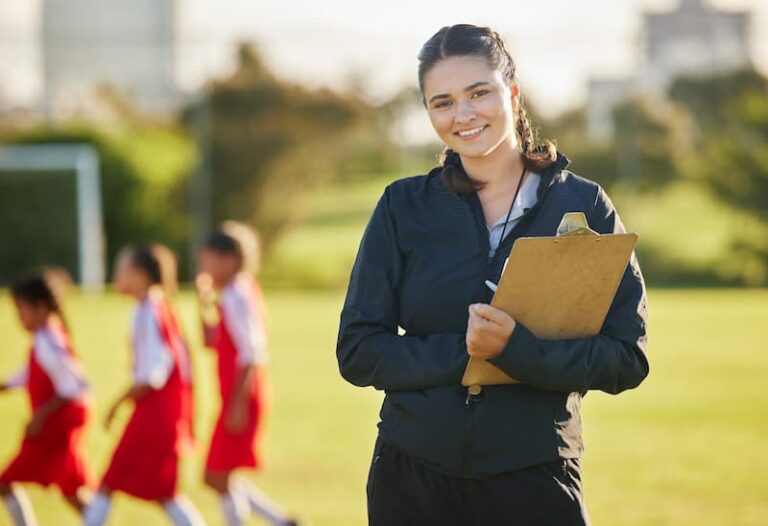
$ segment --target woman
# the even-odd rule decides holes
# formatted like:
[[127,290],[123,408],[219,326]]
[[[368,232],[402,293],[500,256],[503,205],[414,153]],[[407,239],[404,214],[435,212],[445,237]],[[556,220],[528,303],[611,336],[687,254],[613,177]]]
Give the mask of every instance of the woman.
[[[601,233],[619,233],[625,230],[608,196],[598,184],[565,171],[569,161],[549,143],[537,144],[522,104],[514,62],[499,35],[488,28],[458,25],[443,28],[426,43],[419,54],[419,84],[433,128],[447,147],[442,165],[425,175],[399,180],[388,186],[373,213],[362,240],[341,316],[337,355],[342,376],[357,386],[371,386],[386,391],[368,483],[368,512],[371,525],[589,525],[582,494],[579,458],[583,450],[579,411],[582,396],[592,388],[615,394],[637,386],[648,375],[645,284],[633,254],[599,336],[558,341],[538,339],[523,325],[488,304],[492,295],[484,281],[497,283],[515,238],[554,235],[565,211],[584,211],[591,228]],[[469,356],[484,358],[523,383],[485,387],[479,395],[471,395],[459,384]]]

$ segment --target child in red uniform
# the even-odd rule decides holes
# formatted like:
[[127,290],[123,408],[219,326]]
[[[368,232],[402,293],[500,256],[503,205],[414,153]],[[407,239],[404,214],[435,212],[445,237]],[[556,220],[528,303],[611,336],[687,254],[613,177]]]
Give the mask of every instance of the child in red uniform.
[[119,292],[135,297],[139,302],[134,314],[131,337],[133,356],[133,384],[114,404],[108,414],[106,425],[110,424],[119,406],[126,401],[133,401],[134,410],[102,480],[99,492],[88,507],[84,516],[86,526],[96,526],[104,523],[108,515],[112,491],[120,491],[140,499],[159,503],[175,524],[188,526],[204,524],[199,513],[188,500],[177,494],[177,476],[179,455],[192,444],[192,397],[189,355],[172,307],[165,293],[175,288],[175,259],[168,249],[158,245],[125,248],[118,256],[115,267],[115,286]]
[[88,418],[88,388],[81,365],[73,353],[59,301],[48,277],[43,274],[33,274],[15,283],[10,290],[22,325],[34,338],[28,364],[12,379],[1,386],[0,390],[25,386],[28,392],[32,413],[20,450],[10,464],[0,475],[0,492],[14,524],[18,526],[35,524],[34,516],[25,495],[16,483],[27,482],[58,486],[66,500],[79,512],[84,508],[84,502],[81,490],[89,486],[89,479],[82,454],[82,433]]
[[[285,526],[297,524],[261,492],[243,478],[233,478],[232,473],[238,468],[258,468],[261,460],[258,451],[259,433],[266,410],[266,370],[267,356],[263,298],[258,284],[250,273],[255,269],[258,252],[256,237],[251,229],[239,223],[228,222],[210,236],[200,252],[199,263],[201,272],[196,281],[201,308],[206,346],[214,348],[217,354],[221,402],[221,410],[212,436],[205,472],[205,483],[219,493],[227,526],[239,526],[250,513],[257,513],[273,525]],[[218,303],[214,299],[217,290],[219,294]]]

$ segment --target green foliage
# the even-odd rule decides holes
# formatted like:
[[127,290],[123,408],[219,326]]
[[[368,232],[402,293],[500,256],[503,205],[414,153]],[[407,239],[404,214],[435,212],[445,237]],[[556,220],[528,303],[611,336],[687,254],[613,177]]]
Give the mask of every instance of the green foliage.
[[[311,90],[299,85],[283,81],[272,75],[253,47],[245,45],[240,48],[238,68],[231,77],[216,81],[208,89],[203,102],[189,108],[185,113],[185,122],[198,137],[205,156],[202,177],[210,177],[208,198],[212,205],[212,222],[218,222],[230,218],[253,223],[259,230],[267,249],[283,230],[300,215],[303,195],[316,184],[336,176],[343,164],[344,146],[355,146],[349,135],[374,117],[371,108],[357,97],[334,92],[327,89]],[[359,166],[359,162],[350,161],[352,167]]]
[[[691,170],[723,198],[736,206],[753,212],[764,220],[768,220],[768,80],[754,71],[744,71],[736,74],[705,79],[680,79],[671,88],[670,95],[695,115],[698,129],[697,157],[691,161]],[[760,248],[768,254],[768,243]]]
[[0,283],[6,285],[29,268],[40,267],[53,264],[66,270],[74,277],[78,269],[77,230],[75,183],[71,173],[0,173],[0,209],[3,213],[0,228]]
[[638,99],[621,104],[614,109],[614,124],[616,131],[614,143],[618,154],[617,171],[617,180],[633,182],[638,190],[656,192],[675,179],[681,171],[683,162],[691,151],[691,129],[687,113],[682,109],[666,102]]
[[[18,144],[90,144],[97,150],[100,164],[100,178],[107,257],[110,263],[123,244],[145,241],[165,242],[183,256],[186,252],[187,231],[185,178],[195,160],[191,142],[180,130],[170,126],[154,124],[133,125],[111,130],[100,130],[91,125],[82,124],[52,128],[44,127],[22,132],[5,132],[4,142]],[[18,247],[14,250],[3,251],[0,257],[0,275],[4,282],[29,267],[47,264],[62,266],[75,276],[77,265],[77,242],[74,178],[53,174],[5,174],[1,181],[0,207],[3,211],[4,222],[0,234],[2,246]]]
[[[647,276],[652,283],[743,285],[761,286],[768,283],[768,80],[753,70],[703,78],[680,78],[670,87],[669,100],[636,98],[619,105],[613,110],[615,136],[606,143],[596,143],[587,139],[584,111],[571,112],[546,124],[560,140],[559,145],[573,160],[572,170],[604,185],[610,193],[620,193],[627,204],[620,208],[629,228],[645,233],[638,249]],[[687,239],[696,239],[702,243],[690,247]]]

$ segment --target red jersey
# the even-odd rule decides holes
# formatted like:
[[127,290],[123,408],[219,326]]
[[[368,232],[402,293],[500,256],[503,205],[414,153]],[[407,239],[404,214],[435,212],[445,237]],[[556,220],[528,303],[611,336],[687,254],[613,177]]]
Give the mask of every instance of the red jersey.
[[[110,489],[124,492],[146,500],[161,500],[171,498],[176,494],[178,463],[178,456],[191,445],[193,433],[193,397],[189,354],[171,304],[163,297],[151,297],[140,304],[136,313],[132,334],[132,343],[134,358],[134,384],[150,386],[150,390],[135,402],[134,410],[103,479],[103,484]],[[146,360],[154,361],[154,365],[146,366]]]
[[267,363],[265,316],[265,305],[260,287],[250,275],[241,274],[222,290],[219,306],[219,322],[215,332],[214,347],[217,354],[221,402],[221,409],[213,434],[206,466],[209,471],[227,472],[239,467],[258,467],[260,463],[258,451],[259,427],[265,411],[266,389],[263,372],[252,375],[249,390],[247,423],[241,432],[233,433],[227,430],[225,423],[239,371],[244,367],[252,365],[261,366]]
[[16,456],[0,476],[0,483],[20,482],[32,482],[44,485],[58,485],[64,495],[74,495],[79,487],[91,485],[82,450],[82,433],[88,419],[90,404],[87,385],[82,368],[74,353],[66,329],[52,323],[35,332],[35,342],[31,349],[25,380],[29,400],[33,413],[56,396],[64,397],[65,403],[46,418],[39,433],[31,437],[25,437]]

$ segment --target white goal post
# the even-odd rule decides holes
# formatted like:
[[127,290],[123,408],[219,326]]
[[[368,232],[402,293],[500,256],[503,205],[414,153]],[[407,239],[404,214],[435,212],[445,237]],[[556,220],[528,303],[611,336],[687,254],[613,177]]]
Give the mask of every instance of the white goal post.
[[76,180],[76,199],[78,239],[78,281],[86,291],[99,291],[103,289],[105,277],[105,258],[98,154],[92,146],[84,144],[41,144],[39,145],[0,145],[0,176],[5,172],[20,172],[61,171],[74,172]]

